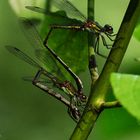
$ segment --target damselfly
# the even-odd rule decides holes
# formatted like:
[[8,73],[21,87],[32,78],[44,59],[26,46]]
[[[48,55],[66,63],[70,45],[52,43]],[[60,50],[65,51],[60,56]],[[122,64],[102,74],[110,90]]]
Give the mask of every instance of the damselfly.
[[[40,37],[36,29],[32,23],[32,22],[26,19],[20,21],[25,29],[24,31],[30,40],[32,39],[31,43],[35,45],[33,46],[41,47],[41,49],[35,49],[35,56],[40,63],[40,64],[35,61],[30,57],[21,51],[17,48],[13,47],[7,47],[9,51],[21,59],[35,67],[39,68],[38,72],[33,80],[33,84],[40,88],[41,89],[47,92],[68,106],[68,111],[72,118],[76,121],[78,121],[81,116],[82,110],[83,112],[83,107],[84,107],[87,100],[87,98],[84,94],[83,96],[82,87],[82,83],[78,76],[57,56],[53,50],[51,50],[46,44],[47,51],[45,48],[44,50],[43,42]],[[52,65],[56,67],[54,68],[52,68],[55,72],[59,70],[59,68],[55,66],[57,66],[56,60],[59,62],[74,79],[76,81],[77,87],[78,89],[75,88],[72,83],[66,80],[61,80],[49,72],[48,73],[48,69],[50,69],[50,66],[47,67],[47,65],[54,64]],[[55,87],[61,90],[67,94],[69,96],[70,100],[69,102],[65,97],[64,97],[60,94],[57,93],[53,91],[53,87],[49,88],[48,85],[48,83],[41,80],[39,80],[39,79],[41,75],[44,75],[48,81],[48,78],[54,86]],[[49,60],[50,62],[47,61]],[[60,78],[62,75],[61,73],[61,75]]]
[[[18,48],[10,46],[6,46],[7,50],[12,53],[19,58],[31,65],[39,69],[37,73],[33,79],[32,78],[32,83],[36,86],[42,90],[46,92],[52,96],[56,98],[66,105],[68,108],[68,112],[73,119],[77,122],[80,119],[81,115],[81,111],[77,105],[77,103],[73,102],[72,102],[68,100],[60,94],[55,91],[48,83],[48,81],[50,82],[51,80],[51,84],[66,93],[70,98],[71,100],[74,96],[75,92],[77,92],[73,85],[68,81],[62,81],[60,80],[56,77],[50,73],[46,70],[30,57],[20,50]],[[45,76],[43,80],[40,80],[40,76],[43,74]],[[76,102],[76,99],[75,100]]]
[[[72,3],[67,0],[52,0],[51,3],[59,9],[67,12],[70,16],[70,18],[74,18],[76,17],[80,19],[81,20],[80,25],[78,20],[78,24],[74,23],[73,24],[75,25],[51,25],[50,31],[48,33],[46,38],[44,42],[44,44],[47,44],[48,40],[49,37],[53,30],[54,29],[65,29],[80,30],[90,32],[94,34],[96,38],[94,46],[95,50],[96,53],[101,56],[106,57],[100,53],[99,47],[99,43],[100,39],[101,39],[104,46],[108,49],[110,49],[112,45],[107,43],[105,37],[106,36],[110,41],[114,41],[113,36],[116,36],[116,34],[113,34],[113,27],[108,24],[106,24],[103,26],[101,26],[98,22],[94,21],[91,20],[86,18]],[[51,14],[47,9],[43,9],[39,7],[31,6],[26,6],[26,8],[31,10],[34,11],[47,14],[49,15]],[[65,17],[64,14],[63,17]]]

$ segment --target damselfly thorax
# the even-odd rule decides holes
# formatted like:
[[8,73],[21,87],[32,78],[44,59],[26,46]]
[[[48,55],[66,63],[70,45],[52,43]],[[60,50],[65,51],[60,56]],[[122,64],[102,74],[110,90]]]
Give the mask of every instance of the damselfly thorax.
[[107,24],[106,24],[103,26],[101,26],[98,22],[88,21],[86,22],[85,22],[82,28],[84,30],[86,30],[90,32],[97,33],[102,33],[102,32],[110,35],[113,34],[113,27]]

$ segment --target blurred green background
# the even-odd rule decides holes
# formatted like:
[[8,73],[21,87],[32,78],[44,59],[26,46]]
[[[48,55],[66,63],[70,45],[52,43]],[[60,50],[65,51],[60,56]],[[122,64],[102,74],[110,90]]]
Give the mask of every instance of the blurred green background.
[[[17,16],[11,8],[7,0],[0,0],[0,140],[65,140],[69,139],[70,136],[74,129],[76,125],[74,121],[68,116],[66,107],[60,103],[56,100],[51,97],[46,95],[40,90],[35,87],[30,83],[24,82],[21,78],[27,75],[34,75],[36,71],[26,64],[10,54],[4,47],[6,45],[12,45],[21,48],[28,47],[29,45],[18,25]],[[125,110],[122,108],[117,109],[112,109],[103,111],[98,120],[94,128],[89,137],[89,140],[140,140],[140,129],[139,122],[134,118]],[[104,1],[102,0],[95,0],[95,14],[96,20],[102,24],[107,23],[113,25],[115,33],[117,32],[127,7],[129,0],[119,0],[115,1],[109,0]],[[140,64],[133,59],[140,56],[140,44],[133,36],[126,54],[120,69],[121,72],[127,73],[140,74]],[[88,71],[79,75],[84,82],[85,92],[89,91],[89,80]],[[82,0],[82,2],[77,0],[73,1],[81,11],[86,12],[86,1]],[[99,70],[101,70],[105,60],[97,56],[98,66],[99,64]]]

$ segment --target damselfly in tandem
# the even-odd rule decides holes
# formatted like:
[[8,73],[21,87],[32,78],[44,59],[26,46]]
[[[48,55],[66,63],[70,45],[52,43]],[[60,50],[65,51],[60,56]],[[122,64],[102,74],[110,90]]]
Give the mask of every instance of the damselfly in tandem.
[[[29,20],[25,19],[21,19],[20,22],[28,39],[31,40],[31,44],[35,44],[34,45],[35,56],[36,60],[33,59],[28,55],[17,48],[15,47],[10,46],[6,46],[9,52],[13,53],[13,54],[26,62],[31,65],[37,68],[39,70],[38,71],[35,77],[33,78],[32,83],[39,88],[53,96],[65,104],[68,108],[68,112],[73,119],[77,122],[78,122],[80,118],[84,108],[87,101],[87,97],[84,95],[82,90],[83,86],[81,81],[79,77],[64,63],[64,61],[57,56],[55,52],[46,45],[43,45],[43,41],[40,37],[33,23]],[[75,81],[77,85],[77,89],[70,81],[66,80],[62,80],[60,79],[65,79],[64,74],[60,71],[58,63],[71,75]],[[66,99],[66,97],[60,93],[58,93],[58,90],[60,90],[65,93],[68,97],[68,99]],[[58,79],[58,71],[60,75]],[[56,88],[58,89],[57,91],[53,90]],[[45,76],[42,79],[41,75]]]
[[[93,44],[95,51],[97,54],[103,57],[105,57],[104,55],[100,53],[99,46],[99,42],[101,38],[103,44],[107,49],[111,49],[112,44],[108,44],[105,38],[105,35],[110,41],[114,41],[114,39],[112,37],[116,36],[116,34],[113,34],[113,27],[108,24],[106,24],[103,26],[101,26],[98,22],[94,21],[91,20],[86,18],[71,2],[67,0],[52,0],[52,5],[53,5],[59,9],[64,11],[69,14],[71,19],[77,18],[81,20],[80,24],[78,19],[76,24],[76,20],[74,20],[75,23],[72,23],[75,25],[51,25],[50,31],[48,33],[44,42],[45,43],[47,44],[48,40],[49,37],[53,30],[54,29],[68,29],[84,31],[90,32],[94,34],[96,38],[95,39],[95,44]],[[47,15],[51,15],[51,14],[47,9],[39,8],[41,7],[31,6],[26,6],[26,8],[31,10],[34,11],[46,14]],[[63,16],[66,18],[64,15]]]

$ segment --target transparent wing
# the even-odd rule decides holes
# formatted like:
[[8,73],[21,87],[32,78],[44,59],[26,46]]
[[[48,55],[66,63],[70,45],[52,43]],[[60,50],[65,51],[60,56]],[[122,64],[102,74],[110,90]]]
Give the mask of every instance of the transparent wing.
[[40,68],[42,67],[30,57],[23,52],[17,48],[12,46],[5,46],[8,51],[13,54],[20,59],[33,66],[34,67],[41,69]]
[[[61,81],[56,77],[55,76],[44,69],[42,68],[44,67],[42,67],[30,57],[23,52],[17,48],[12,46],[6,46],[6,48],[9,52],[13,54],[20,59],[33,66],[34,67],[41,69],[45,70],[44,71],[44,76],[43,78],[39,78],[39,82],[40,81],[47,84],[47,83],[51,83],[52,84],[57,85],[57,83],[63,82]],[[31,81],[35,78],[31,77],[26,78],[28,77],[24,78],[24,80],[29,81]],[[48,81],[50,82],[47,82]]]
[[25,35],[33,47],[35,55],[36,58],[40,61],[41,65],[41,67],[43,63],[43,68],[48,69],[46,70],[52,73],[53,71],[54,73],[58,78],[58,75],[60,75],[59,78],[61,77],[61,79],[65,79],[65,77],[60,70],[60,64],[59,67],[57,62],[56,64],[56,57],[55,59],[53,55],[51,55],[51,53],[44,47],[43,42],[43,40],[41,39],[39,34],[37,30],[32,22],[32,21],[29,20],[24,18],[21,18],[20,21],[23,31]]
[[[50,52],[47,51],[43,44],[43,41],[40,36],[37,30],[34,25],[34,23],[31,23],[33,22],[29,20],[24,18],[21,18],[20,21],[23,31],[27,39],[28,39],[32,46],[34,50],[35,56],[43,65],[43,66],[48,68],[50,71],[56,69],[58,69],[56,65],[56,63],[54,59],[51,55]],[[41,50],[45,52],[43,56],[43,59],[47,59],[45,61],[41,61],[43,60],[41,59],[37,56],[37,52],[39,53],[40,51],[38,50]]]
[[40,60],[43,64],[47,65],[47,68],[51,70],[51,71],[54,70],[58,69],[56,61],[54,61],[51,55],[47,50],[43,49],[38,49],[36,50],[35,51],[35,55],[39,61]]
[[24,7],[32,11],[34,11],[39,13],[43,13],[47,15],[49,15],[49,11],[46,9],[41,8],[36,6],[26,6]]
[[83,21],[86,21],[87,19],[73,4],[67,0],[52,0],[52,4],[57,7],[57,8],[66,12],[71,16],[73,17],[71,18],[77,18]]
[[[52,0],[51,3],[52,1],[52,5],[53,5],[59,9],[65,11],[69,16],[70,14],[70,18],[74,18],[75,20],[75,18],[79,19],[83,21],[86,21],[87,19],[72,3],[67,0]],[[60,17],[67,18],[67,15],[64,15],[63,13],[63,15],[56,12],[57,13],[51,12],[50,13],[47,9],[39,8],[41,7],[31,6],[26,6],[27,9],[37,12],[47,14],[45,15],[50,15],[56,17],[54,16],[58,17],[58,16]]]
[[35,27],[34,23],[30,20],[25,18],[19,18],[19,22],[21,26],[21,28],[24,33],[26,37],[27,38],[34,49],[40,47],[40,48],[44,48],[43,43],[43,41],[40,36],[36,28]]
[[63,13],[61,12],[51,12],[46,9],[40,7],[34,6],[27,6],[24,8],[26,8],[32,11],[45,14],[46,15],[48,15],[54,17],[58,17],[68,19],[68,18],[64,12]]
[[61,71],[59,65],[58,67],[58,63],[56,61],[52,61],[52,57],[50,53],[46,50],[42,49],[39,49],[35,51],[35,54],[38,59],[39,60],[44,64],[49,64],[47,65],[48,69],[50,68],[51,69],[51,73],[55,74],[56,75],[57,73],[57,77],[61,77],[62,80],[64,77],[65,77]]
[[[32,82],[34,78],[34,76],[25,76],[21,78],[23,79],[23,80],[28,82]],[[38,82],[45,83],[51,83],[53,82],[49,79],[48,79],[41,77],[38,81]]]

